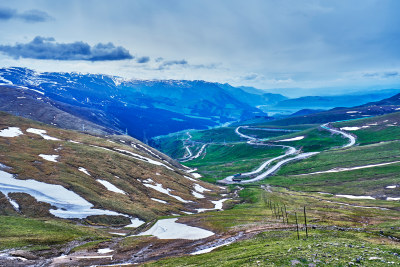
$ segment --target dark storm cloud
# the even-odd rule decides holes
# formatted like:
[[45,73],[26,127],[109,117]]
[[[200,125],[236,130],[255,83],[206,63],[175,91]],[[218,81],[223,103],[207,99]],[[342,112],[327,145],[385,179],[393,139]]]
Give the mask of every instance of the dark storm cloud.
[[34,9],[25,11],[25,12],[20,13],[15,9],[0,7],[0,20],[5,20],[18,19],[22,20],[26,22],[42,22],[47,21],[52,19],[52,17],[45,12],[43,11]]
[[48,38],[37,36],[31,42],[24,44],[18,43],[14,45],[0,45],[0,51],[17,59],[22,57],[23,58],[43,59],[50,60],[75,60],[98,61],[104,61],[119,60],[132,59],[133,57],[128,50],[120,46],[116,46],[110,42],[106,44],[100,43],[91,47],[90,45],[81,41],[72,43],[57,43],[53,37]]
[[150,61],[150,57],[144,56],[145,57],[140,57],[136,59],[136,62],[139,63],[146,63]]

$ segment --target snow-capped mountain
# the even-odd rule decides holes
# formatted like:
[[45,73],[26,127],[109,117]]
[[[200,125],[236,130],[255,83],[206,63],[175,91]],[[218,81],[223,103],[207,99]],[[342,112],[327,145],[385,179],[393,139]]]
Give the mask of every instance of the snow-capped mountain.
[[57,108],[85,120],[119,131],[125,132],[142,140],[152,137],[191,128],[201,129],[218,125],[225,122],[254,117],[256,115],[267,115],[242,99],[256,96],[237,88],[210,82],[200,81],[172,80],[126,80],[120,77],[96,74],[37,72],[29,69],[12,67],[0,69],[0,85],[27,90],[41,95],[45,98],[52,101]]

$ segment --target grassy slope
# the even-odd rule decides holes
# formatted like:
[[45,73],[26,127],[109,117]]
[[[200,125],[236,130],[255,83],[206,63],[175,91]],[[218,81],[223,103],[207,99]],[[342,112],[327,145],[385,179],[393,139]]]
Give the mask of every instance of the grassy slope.
[[363,119],[336,123],[335,122],[334,126],[339,127],[357,127],[368,126],[368,128],[361,129],[351,132],[357,135],[357,142],[361,145],[374,143],[383,141],[396,140],[400,140],[400,111],[395,113],[389,114],[381,116]]
[[279,147],[256,146],[243,143],[241,144],[229,145],[210,145],[206,147],[206,155],[185,163],[186,166],[197,168],[199,173],[203,174],[203,180],[211,182],[222,179],[229,175],[237,173],[249,171],[257,167],[266,160],[282,154],[285,150]]
[[0,249],[28,246],[30,250],[34,249],[45,248],[51,245],[55,245],[78,239],[82,241],[95,240],[103,240],[110,236],[102,231],[91,227],[79,226],[65,221],[53,219],[34,219],[11,216],[0,216],[0,223],[1,227],[0,236]]
[[[396,231],[400,226],[398,219],[400,215],[399,211],[386,211],[353,207],[327,202],[316,198],[285,190],[274,190],[270,192],[255,188],[248,188],[241,191],[241,194],[248,202],[236,206],[232,209],[208,214],[203,219],[203,224],[213,228],[227,231],[231,229],[252,231],[258,229],[263,231],[252,238],[219,248],[207,254],[166,259],[147,264],[145,266],[197,266],[201,264],[207,266],[288,266],[297,261],[306,266],[313,263],[319,266],[347,266],[350,261],[354,263],[358,260],[362,265],[375,266],[382,266],[383,262],[392,262],[399,263],[400,259],[394,253],[400,253],[400,246],[396,243],[382,237],[379,233],[386,235],[396,235]],[[314,225],[318,229],[309,229],[309,238],[305,239],[304,227],[300,229],[301,240],[297,240],[297,235],[293,224],[295,210],[299,215],[299,221],[303,227],[302,205],[307,205],[307,212],[308,223]],[[277,219],[267,205],[268,201],[272,201],[275,206],[285,204],[289,215],[289,225],[282,223],[282,219]],[[324,228],[323,225],[336,225],[341,227],[360,227],[368,230],[354,231],[349,228],[344,231],[339,231],[334,228]],[[357,202],[358,206],[364,204]],[[326,200],[330,200],[327,196]]]
[[276,176],[268,178],[264,183],[288,187],[295,190],[308,191],[322,191],[336,193],[362,195],[389,196],[398,197],[400,194],[399,188],[391,189],[386,189],[385,186],[398,184],[399,179],[400,165],[398,163],[385,166],[334,173],[317,174],[302,176],[292,176],[294,175],[322,171],[326,171],[335,168],[345,168],[400,161],[400,142],[396,140],[400,137],[400,126],[387,126],[394,125],[400,120],[399,112],[387,115],[371,118],[335,123],[335,127],[359,127],[371,124],[378,124],[352,132],[357,135],[357,143],[360,145],[351,148],[345,149],[326,151],[319,154],[308,159],[284,166],[280,170]]
[[[16,117],[2,113],[0,117],[0,129],[6,128],[10,126],[19,126],[25,135],[12,138],[0,138],[0,162],[13,168],[8,172],[17,174],[19,179],[33,179],[48,183],[59,184],[73,191],[88,200],[97,208],[109,209],[136,216],[146,220],[152,219],[160,215],[166,215],[184,209],[182,202],[144,186],[142,180],[150,178],[168,188],[173,189],[172,193],[188,200],[199,201],[192,196],[193,182],[183,177],[181,172],[177,170],[172,171],[160,166],[147,163],[122,154],[90,146],[89,144],[105,147],[111,149],[122,149],[131,151],[138,154],[143,154],[127,145],[110,142],[105,139],[71,131],[63,130]],[[26,129],[31,127],[47,130],[48,135],[56,137],[63,141],[52,141],[46,140],[36,134],[26,133]],[[126,191],[128,195],[111,192],[95,179],[103,179]],[[40,158],[38,154],[56,154],[60,156],[57,163],[47,161]],[[168,201],[168,205],[152,201],[151,197]],[[86,168],[91,175],[91,177],[78,170],[79,166]],[[73,140],[84,144],[71,143],[66,140]]]

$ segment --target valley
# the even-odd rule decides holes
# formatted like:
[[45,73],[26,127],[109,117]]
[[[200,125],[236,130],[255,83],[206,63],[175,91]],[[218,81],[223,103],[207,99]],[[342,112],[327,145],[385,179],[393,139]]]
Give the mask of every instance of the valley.
[[0,2],[0,267],[110,267],[114,266],[221,267],[381,267],[400,266],[400,55],[399,0],[369,1],[275,0],[140,0],[88,1],[14,0]]
[[[140,140],[128,135],[122,135],[121,120],[108,118],[98,125],[89,117],[81,117],[73,107],[65,111],[46,90],[40,98],[33,90],[15,87],[2,87],[9,100],[7,112],[21,110],[20,106],[38,104],[55,115],[51,121],[40,122],[2,112],[0,118],[0,219],[2,226],[0,264],[18,266],[76,266],[99,265],[191,266],[199,264],[210,266],[296,265],[329,266],[359,265],[378,266],[399,263],[400,217],[399,151],[400,119],[397,96],[357,107],[343,108],[283,118],[259,116],[205,129],[187,129]],[[74,121],[84,124],[86,128],[70,127],[68,123]],[[31,118],[46,118],[36,113],[31,113]],[[107,120],[116,122],[115,127],[108,127]]]

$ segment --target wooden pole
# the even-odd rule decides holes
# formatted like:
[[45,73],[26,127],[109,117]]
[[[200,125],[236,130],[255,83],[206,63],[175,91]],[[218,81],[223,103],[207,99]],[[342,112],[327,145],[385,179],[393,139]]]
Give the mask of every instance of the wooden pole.
[[284,207],[286,219],[286,223],[289,224],[288,220],[288,216],[285,204],[284,203]]
[[295,217],[296,223],[297,233],[298,241],[300,239],[299,236],[299,230],[298,223],[297,214],[295,211]]
[[307,222],[306,212],[306,208],[304,205],[304,219],[306,234],[306,238],[308,238]]

